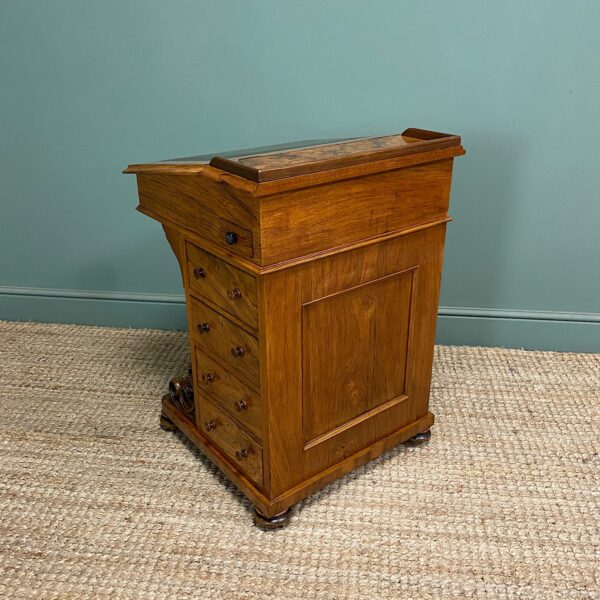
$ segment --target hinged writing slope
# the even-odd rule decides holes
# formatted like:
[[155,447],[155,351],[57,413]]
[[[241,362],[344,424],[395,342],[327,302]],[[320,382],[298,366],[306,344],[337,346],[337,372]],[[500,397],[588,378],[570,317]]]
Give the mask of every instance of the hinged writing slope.
[[216,156],[210,161],[210,165],[252,181],[263,182],[312,173],[417,153],[455,146],[460,146],[461,140],[459,136],[416,129],[407,129],[402,134],[346,140],[282,149],[271,152],[255,153],[236,156]]

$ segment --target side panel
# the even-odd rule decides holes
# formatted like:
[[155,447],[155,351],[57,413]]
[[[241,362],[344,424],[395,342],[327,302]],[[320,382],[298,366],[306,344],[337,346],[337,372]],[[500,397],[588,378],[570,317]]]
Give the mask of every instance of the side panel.
[[264,277],[264,351],[263,392],[266,396],[269,426],[266,436],[270,451],[271,486],[270,495],[275,496],[383,438],[424,417],[427,413],[445,225],[440,225],[380,243],[296,266]]
[[314,445],[324,436],[330,436],[340,427],[368,413],[404,396],[413,269],[389,276],[303,304],[303,428],[305,445]]

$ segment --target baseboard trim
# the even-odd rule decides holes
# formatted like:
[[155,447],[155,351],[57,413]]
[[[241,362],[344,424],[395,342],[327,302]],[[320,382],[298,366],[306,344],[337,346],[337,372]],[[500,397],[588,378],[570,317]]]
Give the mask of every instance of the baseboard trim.
[[177,304],[185,304],[185,295],[148,293],[87,290],[43,288],[29,287],[0,286],[0,295],[30,297],[77,299],[95,300],[143,302]]
[[187,326],[185,307],[185,298],[183,294],[161,294],[84,290],[0,286],[0,319],[8,320],[71,323],[102,326],[185,330]]
[[[105,326],[186,330],[185,299],[184,294],[167,294],[43,288],[12,286],[0,286],[0,319],[9,320],[74,323]],[[600,313],[561,312],[440,306],[439,310],[436,341],[443,344],[510,347],[545,350],[600,352]]]
[[572,322],[587,323],[600,323],[600,313],[561,312],[503,309],[493,309],[469,307],[458,307],[440,306],[437,314],[441,317],[454,317],[473,318],[496,319],[532,320],[547,321]]

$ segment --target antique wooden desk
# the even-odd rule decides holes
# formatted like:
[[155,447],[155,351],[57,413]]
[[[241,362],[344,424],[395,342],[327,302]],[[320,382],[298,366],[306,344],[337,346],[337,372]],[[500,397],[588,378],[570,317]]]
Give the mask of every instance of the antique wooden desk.
[[140,211],[161,222],[180,266],[185,289],[192,361],[189,376],[172,379],[162,405],[161,424],[166,429],[177,428],[202,450],[255,505],[255,522],[264,529],[286,525],[291,505],[401,442],[427,440],[434,419],[428,408],[436,318],[453,159],[464,153],[460,137],[410,128],[404,134],[253,151],[129,166],[124,172],[137,174]]

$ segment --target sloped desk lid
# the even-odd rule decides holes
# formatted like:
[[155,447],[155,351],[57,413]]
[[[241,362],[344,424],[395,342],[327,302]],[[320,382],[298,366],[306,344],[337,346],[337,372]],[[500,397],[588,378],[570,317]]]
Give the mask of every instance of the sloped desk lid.
[[418,129],[410,128],[399,134],[375,137],[312,141],[303,141],[258,148],[179,158],[139,165],[131,165],[123,172],[127,173],[178,172],[201,172],[208,166],[255,183],[279,181],[293,177],[329,171],[411,155],[445,149],[453,149],[452,155],[464,154],[460,136]]
[[250,153],[231,156],[217,155],[210,160],[210,165],[255,182],[263,182],[369,162],[460,145],[461,141],[459,136],[416,129],[407,129],[401,134],[312,144],[306,143],[299,147],[280,149],[272,152]]

